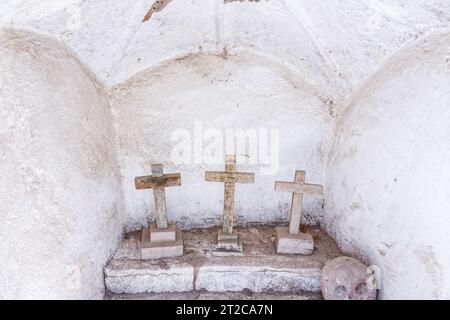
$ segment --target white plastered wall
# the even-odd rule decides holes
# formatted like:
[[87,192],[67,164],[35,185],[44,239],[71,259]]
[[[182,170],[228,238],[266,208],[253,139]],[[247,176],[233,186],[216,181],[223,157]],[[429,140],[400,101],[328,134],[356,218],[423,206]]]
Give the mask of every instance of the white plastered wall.
[[61,44],[47,37],[26,31],[0,30],[0,41],[0,235],[0,299],[93,299],[102,298],[104,290],[103,277],[103,266],[115,249],[121,234],[121,192],[118,168],[114,151],[114,137],[111,114],[106,94],[75,56]]
[[413,45],[404,48],[384,64],[376,74],[355,97],[340,123],[336,142],[328,170],[326,206],[324,224],[344,250],[380,267],[382,284],[381,299],[417,298],[434,299],[450,297],[450,256],[448,252],[450,223],[448,216],[450,209],[450,161],[450,35],[446,32],[420,39]]

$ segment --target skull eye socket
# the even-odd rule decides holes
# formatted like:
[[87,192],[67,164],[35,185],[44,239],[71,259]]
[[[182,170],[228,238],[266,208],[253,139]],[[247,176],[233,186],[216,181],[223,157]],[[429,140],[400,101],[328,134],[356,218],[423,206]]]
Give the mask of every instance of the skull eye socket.
[[337,300],[345,300],[347,297],[346,288],[343,286],[337,286],[334,291],[334,296],[335,296]]
[[356,288],[355,291],[358,296],[365,295],[368,291],[367,285],[364,283],[359,284]]

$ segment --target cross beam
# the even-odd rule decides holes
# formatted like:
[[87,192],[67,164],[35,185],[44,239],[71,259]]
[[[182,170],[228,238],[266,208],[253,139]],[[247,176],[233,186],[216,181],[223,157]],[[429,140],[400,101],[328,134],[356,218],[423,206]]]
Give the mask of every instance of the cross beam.
[[154,198],[156,211],[156,220],[158,229],[168,229],[168,221],[166,205],[165,190],[166,187],[173,187],[181,185],[181,175],[177,173],[173,174],[163,174],[163,164],[153,164],[151,166],[152,172],[152,176],[135,177],[135,185],[137,190],[149,189],[153,189]]
[[275,191],[282,192],[286,192],[293,193],[292,202],[290,221],[289,233],[293,235],[298,235],[300,231],[301,216],[303,196],[305,194],[323,194],[323,186],[315,184],[305,184],[305,171],[296,171],[295,180],[294,182],[281,182],[277,181],[275,184]]
[[233,235],[234,205],[235,183],[254,183],[255,179],[255,174],[249,173],[236,172],[236,156],[227,156],[226,159],[225,172],[206,172],[205,177],[206,181],[215,182],[220,182],[225,183],[224,192],[224,202],[223,225],[223,233],[226,235]]

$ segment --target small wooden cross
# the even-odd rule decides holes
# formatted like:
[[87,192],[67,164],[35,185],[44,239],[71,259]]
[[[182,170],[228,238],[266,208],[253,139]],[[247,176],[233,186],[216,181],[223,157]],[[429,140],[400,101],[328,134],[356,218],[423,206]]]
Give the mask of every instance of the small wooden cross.
[[281,182],[277,181],[275,184],[275,191],[282,192],[288,192],[293,193],[292,202],[290,221],[289,233],[293,235],[298,235],[300,227],[302,206],[303,194],[307,193],[312,194],[323,194],[323,186],[314,184],[305,184],[305,171],[296,171],[295,182]]
[[181,176],[179,173],[169,174],[163,174],[163,164],[151,164],[152,176],[136,177],[135,180],[135,185],[137,190],[148,189],[153,189],[154,198],[156,211],[156,215],[157,229],[168,229],[168,220],[166,207],[165,188],[168,187],[181,186]]
[[223,233],[226,235],[233,235],[234,206],[235,183],[254,183],[255,179],[255,174],[251,173],[246,173],[236,172],[236,156],[232,156],[228,155],[226,158],[225,172],[206,172],[206,181],[215,182],[221,182],[225,183],[224,192],[224,202],[223,225]]

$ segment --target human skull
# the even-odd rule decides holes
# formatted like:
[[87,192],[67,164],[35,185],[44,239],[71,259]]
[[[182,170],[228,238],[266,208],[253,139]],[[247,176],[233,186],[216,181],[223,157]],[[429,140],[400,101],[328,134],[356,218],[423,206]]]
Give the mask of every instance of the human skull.
[[377,295],[376,285],[374,276],[370,269],[356,259],[349,257],[339,257],[325,264],[322,271],[321,282],[322,293],[325,300],[375,300]]

